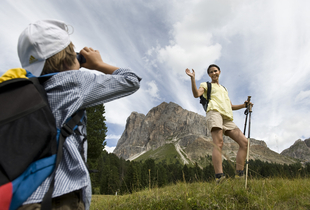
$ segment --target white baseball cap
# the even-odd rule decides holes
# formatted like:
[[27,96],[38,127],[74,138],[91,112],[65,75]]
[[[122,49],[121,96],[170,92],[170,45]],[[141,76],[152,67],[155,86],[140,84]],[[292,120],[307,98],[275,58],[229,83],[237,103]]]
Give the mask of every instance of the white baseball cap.
[[34,23],[29,24],[28,26],[21,34],[18,41],[18,54],[21,64],[23,68],[29,71],[36,76],[40,76],[42,72],[45,62],[45,60],[51,57],[66,48],[70,43],[69,35],[67,30],[67,26],[64,22],[56,20],[41,20]]

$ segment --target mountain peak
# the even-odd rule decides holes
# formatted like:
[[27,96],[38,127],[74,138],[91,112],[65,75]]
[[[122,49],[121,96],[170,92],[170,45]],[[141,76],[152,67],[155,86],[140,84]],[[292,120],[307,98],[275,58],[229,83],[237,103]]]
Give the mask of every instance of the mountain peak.
[[[205,116],[186,110],[177,104],[172,102],[162,102],[161,104],[153,108],[145,115],[134,112],[129,116],[126,123],[126,127],[114,151],[115,154],[119,157],[130,160],[134,160],[141,155],[145,156],[150,151],[154,151],[162,147],[169,146],[169,149],[173,147],[176,155],[180,157],[180,162],[184,164],[198,162],[207,155],[212,155],[213,143],[209,132],[207,132],[207,126]],[[251,138],[250,157],[252,159],[259,159],[263,161],[282,163],[292,163],[292,160],[276,153],[270,150],[264,141]],[[233,160],[235,159],[238,148],[238,144],[227,136],[223,136],[224,143],[223,152],[223,158]],[[163,151],[166,149],[162,149],[159,151]]]
[[307,139],[303,141],[300,139],[299,139],[295,141],[294,144],[287,149],[283,150],[280,154],[290,157],[294,158],[299,159],[306,162],[310,161],[310,139]]

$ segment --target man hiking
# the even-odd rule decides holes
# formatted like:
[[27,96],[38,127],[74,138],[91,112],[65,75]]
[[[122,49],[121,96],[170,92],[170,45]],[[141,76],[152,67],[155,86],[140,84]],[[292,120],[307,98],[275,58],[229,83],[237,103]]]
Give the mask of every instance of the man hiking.
[[[222,160],[223,134],[232,138],[235,142],[239,144],[239,149],[237,153],[236,162],[236,177],[243,177],[244,163],[246,158],[247,150],[247,139],[233,121],[233,115],[232,110],[237,110],[247,107],[247,101],[240,105],[233,105],[229,99],[227,90],[219,84],[219,77],[221,73],[220,69],[217,65],[213,64],[208,67],[207,72],[211,80],[211,95],[209,103],[206,111],[207,129],[209,131],[211,131],[211,136],[213,140],[214,145],[212,155],[212,162],[214,167],[215,173],[216,182],[219,183],[225,178],[225,174],[223,173]],[[196,98],[202,95],[206,98],[208,87],[206,82],[201,83],[199,89],[197,89],[195,79],[195,70],[190,71],[188,68],[185,71],[187,75],[191,78],[191,84],[193,96]]]

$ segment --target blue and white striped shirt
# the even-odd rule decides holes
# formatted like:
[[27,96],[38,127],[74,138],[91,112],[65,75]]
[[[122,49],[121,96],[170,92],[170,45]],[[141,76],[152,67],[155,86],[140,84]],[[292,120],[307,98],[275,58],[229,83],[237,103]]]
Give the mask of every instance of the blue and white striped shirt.
[[[75,70],[62,72],[55,75],[44,84],[50,106],[56,121],[56,126],[59,128],[64,124],[65,120],[78,110],[104,103],[132,94],[139,89],[141,78],[128,69],[117,69],[112,75],[108,75],[92,70]],[[71,192],[76,190],[83,189],[83,199],[86,209],[89,209],[91,198],[91,185],[89,173],[80,154],[81,147],[84,147],[85,155],[85,161],[87,156],[87,142],[82,145],[83,137],[76,134],[73,134],[66,139],[63,150],[63,158],[60,163],[56,172],[54,193],[52,197],[57,197]],[[35,203],[41,202],[50,185],[50,177],[48,177],[27,200],[24,204]],[[86,119],[84,118],[82,125],[78,129],[82,134],[86,134]]]

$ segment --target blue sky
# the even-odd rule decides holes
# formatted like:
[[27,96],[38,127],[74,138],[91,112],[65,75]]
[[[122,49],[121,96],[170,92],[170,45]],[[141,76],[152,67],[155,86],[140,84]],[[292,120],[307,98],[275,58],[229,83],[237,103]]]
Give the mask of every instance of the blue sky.
[[[0,74],[11,68],[20,67],[17,51],[17,41],[20,33],[31,22],[42,19],[59,19],[74,27],[71,39],[78,51],[86,46],[99,50],[105,62],[122,67],[129,67],[143,78],[140,90],[131,96],[105,104],[108,130],[107,148],[112,150],[124,130],[127,118],[133,111],[145,114],[152,108],[163,102],[174,102],[188,110],[204,115],[203,110],[198,100],[192,96],[189,77],[185,73],[186,68],[195,69],[197,85],[209,79],[205,69],[212,63],[218,64],[222,70],[220,81],[228,90],[232,104],[242,104],[249,94],[254,104],[252,116],[251,137],[265,141],[270,149],[280,152],[293,144],[296,140],[310,137],[309,121],[310,82],[310,12],[310,1],[304,0],[254,0],[250,1],[236,0],[187,0],[155,1],[129,0],[99,1],[90,0],[62,1],[58,0],[46,1],[16,0],[18,1],[2,1],[0,11],[1,29],[0,39],[1,53]],[[242,110],[234,112],[234,122],[243,130],[245,116]]]

